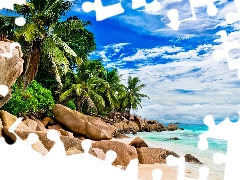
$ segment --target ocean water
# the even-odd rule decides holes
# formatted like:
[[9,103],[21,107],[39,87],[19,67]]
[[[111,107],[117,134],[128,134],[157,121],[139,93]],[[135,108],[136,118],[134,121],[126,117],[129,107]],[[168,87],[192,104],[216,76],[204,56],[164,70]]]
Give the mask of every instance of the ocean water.
[[[227,146],[227,141],[219,139],[208,139],[209,145],[207,150],[203,151],[198,148],[199,135],[208,130],[208,128],[206,125],[190,124],[179,124],[178,126],[185,129],[183,130],[170,131],[156,132],[140,132],[136,135],[129,135],[132,137],[137,136],[145,140],[149,147],[157,147],[167,149],[173,151],[182,157],[186,154],[191,154],[200,160],[204,164],[200,165],[192,163],[185,163],[186,175],[188,177],[194,178],[196,179],[200,177],[198,172],[200,167],[209,167],[209,173],[208,180],[224,180],[224,164],[217,164],[213,162],[213,155],[218,152],[219,153],[226,154]],[[179,140],[169,140],[169,138],[173,138],[178,136]],[[173,167],[176,168],[178,167]]]

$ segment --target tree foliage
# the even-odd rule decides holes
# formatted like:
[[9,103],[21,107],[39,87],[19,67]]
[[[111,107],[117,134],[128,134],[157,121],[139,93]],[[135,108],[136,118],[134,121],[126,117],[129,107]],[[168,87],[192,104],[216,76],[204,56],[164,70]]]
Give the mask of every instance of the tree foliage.
[[15,17],[10,16],[6,16],[0,15],[0,40],[6,41],[4,40],[9,39],[13,39],[14,33],[14,29],[16,28],[15,21]]
[[89,54],[96,49],[96,44],[94,40],[94,34],[87,30],[87,26],[91,25],[91,21],[83,21],[77,17],[64,17],[73,6],[75,2],[66,0],[27,0],[27,3],[23,5],[15,5],[14,10],[18,15],[22,15],[26,20],[27,23],[21,27],[15,27],[15,17],[0,16],[0,39],[5,39],[9,38],[20,43],[24,56],[24,70],[22,76],[23,83],[19,89],[16,84],[13,87],[13,97],[3,108],[14,115],[30,113],[36,113],[43,110],[49,110],[55,102],[62,103],[70,108],[84,113],[95,112],[102,115],[106,115],[111,111],[117,111],[130,113],[131,109],[137,109],[141,104],[141,99],[149,96],[140,93],[141,89],[146,86],[140,83],[139,78],[129,76],[127,86],[124,86],[121,82],[121,76],[116,69],[106,69],[101,60],[89,60]]
[[125,94],[123,98],[122,99],[122,105],[126,111],[129,116],[130,114],[131,109],[136,110],[138,107],[139,105],[142,109],[141,102],[142,98],[146,98],[144,97],[150,98],[147,95],[143,94],[140,93],[141,89],[145,87],[145,84],[138,84],[141,82],[138,77],[131,78],[133,77],[129,76],[128,79],[127,86],[125,88]]
[[33,81],[28,87],[25,92],[24,90],[23,92],[23,86],[18,87],[17,83],[14,84],[12,93],[12,97],[9,102],[6,103],[3,107],[3,109],[16,116],[21,115],[25,115],[28,113],[33,114],[46,113],[50,113],[50,111],[54,104],[54,102],[51,91],[47,89],[42,87],[40,84],[35,81]]
[[[69,64],[68,57],[75,57],[72,59],[77,59],[77,54],[69,47],[67,43],[62,40],[58,35],[58,31],[55,31],[63,22],[60,21],[64,16],[70,10],[74,3],[74,1],[56,0],[28,0],[26,4],[22,5],[15,5],[15,11],[19,14],[26,18],[27,24],[22,27],[19,27],[15,32],[16,36],[22,40],[20,43],[25,44],[26,48],[28,45],[27,55],[25,70],[23,74],[23,80],[25,87],[34,79],[37,73],[39,64],[40,64],[40,60],[46,62],[52,73],[54,73],[60,89],[62,88],[61,78],[60,77],[67,72],[69,68]],[[77,27],[76,23],[71,23],[72,27],[67,28],[73,29]]]

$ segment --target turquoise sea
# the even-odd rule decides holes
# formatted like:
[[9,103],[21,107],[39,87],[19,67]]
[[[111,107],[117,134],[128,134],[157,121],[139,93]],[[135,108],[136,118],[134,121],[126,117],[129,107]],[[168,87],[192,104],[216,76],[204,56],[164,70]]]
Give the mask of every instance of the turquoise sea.
[[[129,135],[132,137],[137,136],[145,140],[146,143],[151,147],[157,147],[167,149],[176,152],[178,155],[183,156],[186,154],[191,154],[200,160],[204,165],[199,165],[191,163],[186,163],[186,171],[191,173],[187,173],[187,177],[195,178],[199,178],[199,174],[198,171],[200,167],[208,167],[210,172],[208,178],[210,180],[223,180],[224,174],[224,164],[215,164],[213,161],[213,156],[216,152],[226,154],[227,142],[223,140],[219,139],[208,139],[209,145],[208,150],[203,151],[199,149],[198,150],[199,135],[208,130],[208,128],[206,125],[196,124],[179,124],[178,126],[185,129],[183,130],[170,131],[156,132],[140,132],[136,135]],[[178,136],[179,140],[169,140],[169,138],[173,138]],[[176,168],[178,167],[173,167]]]

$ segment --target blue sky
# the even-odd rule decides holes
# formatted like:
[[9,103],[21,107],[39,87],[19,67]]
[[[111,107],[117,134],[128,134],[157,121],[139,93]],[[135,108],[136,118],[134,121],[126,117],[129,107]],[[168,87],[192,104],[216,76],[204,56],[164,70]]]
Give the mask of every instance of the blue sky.
[[[220,121],[228,117],[232,120],[238,119],[238,110],[240,110],[240,82],[237,74],[238,70],[230,70],[226,59],[219,61],[215,61],[212,56],[213,51],[223,47],[221,39],[216,33],[221,30],[226,30],[228,34],[228,41],[240,39],[240,23],[227,24],[225,17],[228,12],[236,12],[236,7],[234,1],[219,0],[215,2],[218,12],[215,16],[211,17],[207,14],[207,10],[205,6],[196,8],[195,11],[197,18],[195,21],[187,21],[180,24],[178,32],[173,30],[166,25],[170,22],[167,15],[168,10],[175,8],[179,10],[179,19],[183,20],[192,16],[189,1],[175,2],[178,0],[167,0],[159,1],[161,5],[161,9],[156,12],[147,11],[144,7],[132,10],[131,5],[131,1],[122,0],[122,4],[125,12],[102,21],[96,21],[96,15],[94,11],[87,13],[82,10],[82,5],[84,1],[79,1],[70,14],[79,16],[82,20],[91,20],[92,26],[88,29],[95,34],[95,38],[97,45],[97,50],[91,54],[91,58],[102,58],[106,67],[118,69],[120,74],[123,74],[123,81],[125,84],[128,75],[139,77],[142,83],[146,84],[146,88],[141,91],[148,95],[151,99],[143,99],[142,104],[143,108],[135,112],[143,117],[150,119],[156,119],[160,121],[176,121],[194,123],[201,123],[204,117],[209,114]],[[238,49],[229,52],[231,58],[238,58],[240,54]],[[105,6],[117,3],[120,1],[110,1],[102,0]],[[148,0],[147,3],[153,2]]]
[[[154,0],[154,2],[159,2],[160,8],[156,11],[152,11],[144,7],[132,9],[132,1],[128,0],[102,0],[103,5],[106,6],[121,3],[124,13],[106,19],[102,21],[96,21],[96,16],[95,11],[88,12],[84,12],[82,7],[83,3],[89,1],[94,2],[94,0],[75,0],[76,4],[67,16],[71,16],[75,15],[79,17],[83,20],[88,20],[92,22],[92,26],[87,28],[94,33],[97,49],[90,56],[91,59],[101,58],[107,68],[117,68],[119,73],[123,75],[122,83],[126,83],[128,75],[139,78],[146,86],[141,92],[147,94],[151,99],[142,99],[142,110],[141,108],[134,112],[144,118],[151,119],[156,119],[162,122],[175,122],[202,123],[203,118],[209,114],[218,120],[222,120],[228,117],[232,120],[238,120],[238,114],[237,113],[240,109],[240,81],[237,75],[237,69],[230,70],[226,59],[219,61],[215,61],[212,56],[213,51],[219,49],[223,48],[221,37],[216,33],[222,30],[226,30],[228,34],[228,41],[239,40],[240,34],[240,23],[227,24],[225,16],[228,13],[237,11],[234,0],[229,1],[225,0],[216,0],[215,5],[218,11],[215,16],[209,16],[207,12],[207,7],[203,6],[195,8],[196,20],[182,22],[176,32],[167,25],[170,21],[167,15],[168,11],[172,9],[177,9],[179,13],[179,19],[184,20],[192,17],[190,2],[191,0]],[[234,49],[228,52],[231,58],[240,58],[240,53],[239,49]],[[212,0],[192,0],[198,3]],[[132,0],[136,2],[144,2],[144,0]],[[153,0],[145,0],[149,5]]]

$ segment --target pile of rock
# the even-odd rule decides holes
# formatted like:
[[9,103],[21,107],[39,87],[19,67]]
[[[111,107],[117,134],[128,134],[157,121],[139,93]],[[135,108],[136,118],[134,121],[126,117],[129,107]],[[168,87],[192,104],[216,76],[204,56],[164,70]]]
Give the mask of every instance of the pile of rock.
[[[149,164],[162,163],[166,163],[166,160],[167,156],[172,155],[175,157],[179,157],[179,155],[175,153],[175,152],[160,148],[154,148],[148,147],[148,146],[143,140],[138,137],[134,139],[129,145],[135,147],[138,155],[138,159],[140,164]],[[185,157],[185,161],[199,164],[202,164],[198,159],[190,154],[186,154]]]
[[[78,154],[84,152],[81,146],[81,141],[85,138],[93,140],[92,146],[89,153],[103,160],[108,150],[112,150],[117,153],[117,157],[113,164],[113,165],[120,166],[124,168],[128,165],[131,160],[138,158],[139,162],[143,164],[166,163],[166,158],[168,155],[172,155],[176,157],[180,157],[176,153],[162,148],[150,148],[141,138],[136,138],[129,144],[122,143],[117,141],[111,141],[113,135],[117,128],[109,124],[105,123],[98,118],[84,115],[59,104],[57,104],[53,109],[54,119],[49,117],[42,120],[35,119],[34,117],[25,117],[23,121],[19,123],[19,124],[15,130],[15,132],[21,139],[25,140],[31,132],[38,135],[39,141],[32,145],[33,149],[42,154],[42,155],[46,155],[54,145],[54,142],[47,138],[47,134],[50,129],[55,129],[59,134],[64,146],[67,155]],[[16,139],[15,135],[8,131],[13,123],[18,119],[14,116],[5,111],[0,110],[0,134],[5,138],[8,143],[14,143]],[[197,159],[191,155],[186,155],[186,159],[191,162],[197,162]],[[149,123],[156,124],[154,120]]]
[[[54,115],[55,119],[48,117],[42,120],[35,119],[34,117],[25,117],[23,121],[19,123],[19,124],[15,130],[15,132],[20,138],[24,140],[28,137],[29,133],[36,133],[39,137],[39,141],[35,144],[33,146],[34,149],[44,155],[54,146],[54,142],[47,138],[47,134],[50,129],[55,129],[59,134],[61,139],[65,145],[65,149],[67,154],[78,153],[84,152],[81,148],[81,143],[82,139],[87,138],[93,140],[108,140],[113,138],[113,135],[116,129],[113,125],[107,124],[103,122],[98,118],[94,118],[89,116],[86,116],[76,111],[74,111],[64,106],[57,104],[52,111]],[[8,131],[12,125],[18,118],[3,110],[0,110],[0,135],[4,137],[7,143],[11,144],[15,142],[16,138],[14,134]],[[90,152],[96,156],[96,153],[93,151]]]
[[155,131],[159,132],[166,131],[170,131],[179,130],[177,129],[184,130],[176,125],[171,123],[167,126],[165,126],[157,121],[158,120],[148,120],[145,118],[143,119],[139,116],[134,115],[130,115],[129,119],[126,118],[120,115],[122,114],[118,113],[117,112],[117,116],[114,119],[115,122],[113,124],[117,129],[119,133],[126,134],[127,134],[131,133],[136,134],[136,132],[150,132]]

